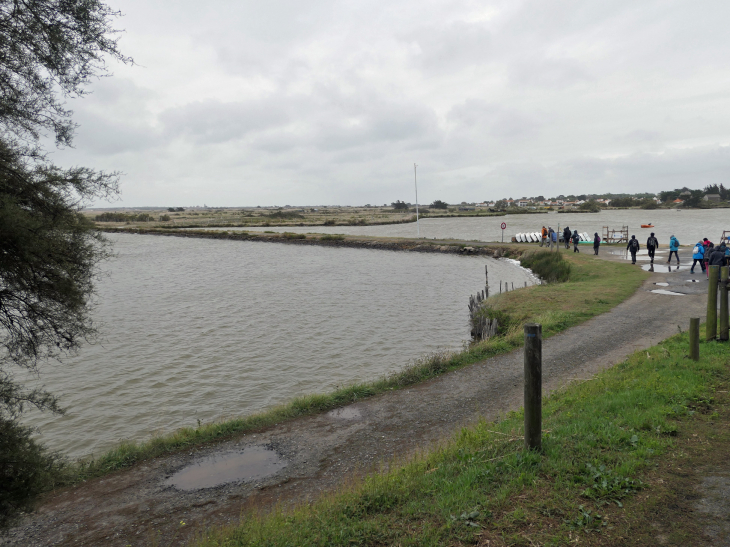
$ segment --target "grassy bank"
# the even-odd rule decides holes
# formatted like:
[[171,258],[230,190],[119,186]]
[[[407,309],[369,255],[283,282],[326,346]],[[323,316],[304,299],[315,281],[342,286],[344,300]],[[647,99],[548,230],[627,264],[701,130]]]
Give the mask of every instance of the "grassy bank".
[[502,337],[482,342],[455,354],[437,354],[421,359],[397,374],[369,383],[352,385],[328,394],[311,395],[297,398],[288,404],[244,418],[203,425],[196,428],[183,428],[168,435],[155,438],[143,443],[123,443],[113,450],[95,459],[81,462],[67,467],[59,484],[68,484],[130,466],[137,462],[182,449],[215,441],[243,432],[255,430],[297,417],[327,410],[392,389],[407,386],[433,377],[443,373],[519,347],[523,343],[519,325],[525,321],[536,321],[542,323],[544,336],[550,336],[610,309],[630,296],[648,275],[641,270],[622,264],[598,260],[589,256],[566,253],[565,258],[571,263],[571,279],[568,283],[534,286],[490,298],[494,305],[509,314],[513,327]]
[[[199,543],[205,547],[300,545],[316,546],[353,545],[571,545],[656,545],[655,508],[646,492],[664,482],[655,476],[667,458],[683,454],[686,438],[694,439],[703,426],[727,417],[727,395],[719,403],[713,396],[728,392],[728,344],[702,343],[700,363],[687,360],[687,334],[675,336],[648,350],[641,351],[591,380],[574,384],[545,400],[543,454],[523,450],[521,413],[513,413],[500,423],[484,423],[463,430],[439,450],[366,480],[309,506],[263,516],[246,513],[240,526],[217,530]],[[675,514],[676,522],[661,522],[671,536],[671,544],[697,544],[697,516]],[[718,444],[723,459],[726,450]]]

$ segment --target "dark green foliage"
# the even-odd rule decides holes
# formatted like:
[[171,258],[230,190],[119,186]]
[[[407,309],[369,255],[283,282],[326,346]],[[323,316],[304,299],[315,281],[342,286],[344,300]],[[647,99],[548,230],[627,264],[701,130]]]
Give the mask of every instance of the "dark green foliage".
[[305,217],[301,214],[297,213],[293,211],[287,211],[280,210],[273,212],[268,215],[269,218],[285,220],[296,219],[300,219]]
[[344,235],[338,234],[326,234],[320,237],[321,240],[345,240]]
[[396,200],[398,201],[392,203],[391,205],[394,209],[399,210],[407,210],[409,206],[405,203],[399,200]]
[[642,207],[640,208],[647,210],[653,210],[658,208],[659,207],[657,203],[653,200],[648,200],[640,206]]
[[14,420],[0,418],[0,531],[11,525],[19,513],[32,509],[32,500],[39,494],[48,489],[48,485],[54,481],[60,468],[59,459],[53,454],[49,454],[31,438],[31,430],[20,425]]
[[524,267],[530,269],[544,281],[549,282],[564,282],[569,280],[571,271],[571,266],[563,257],[559,252],[542,251],[526,255],[520,258],[520,264]]
[[109,57],[125,62],[132,62],[121,55],[117,48],[117,31],[111,27],[111,20],[119,14],[98,0],[35,0],[31,2],[5,1],[0,4],[0,126],[6,133],[26,141],[36,142],[46,132],[52,132],[59,144],[67,145],[71,143],[75,126],[70,119],[72,112],[65,108],[65,97],[76,97],[85,94],[83,87],[95,76],[107,74],[104,57]]
[[430,206],[431,208],[438,209],[447,209],[449,204],[445,202],[440,200],[435,200]]
[[170,207],[166,210],[168,210],[168,212],[183,212],[186,210],[182,207]]
[[483,300],[470,318],[472,333],[477,332],[478,326],[484,324],[486,319],[491,320],[496,319],[498,326],[497,335],[503,335],[507,333],[511,327],[517,323],[505,310],[495,309],[487,304],[487,300]]
[[594,200],[590,200],[585,202],[578,207],[581,211],[590,212],[600,212],[601,209],[598,203]]
[[9,369],[19,367],[35,372],[39,363],[61,357],[78,349],[81,342],[95,334],[88,314],[95,264],[107,255],[104,240],[79,210],[90,199],[108,197],[118,192],[117,174],[97,173],[83,166],[64,170],[49,163],[40,146],[41,138],[52,132],[58,145],[70,145],[75,127],[65,106],[66,99],[82,96],[91,77],[106,75],[105,57],[132,62],[118,53],[116,33],[109,23],[118,14],[98,0],[0,1],[0,466],[0,529],[9,523],[17,511],[27,508],[37,493],[48,484],[48,477],[53,461],[30,438],[30,432],[17,421],[26,406],[60,413],[56,399],[45,390],[29,390],[17,383]]
[[329,219],[324,221],[323,225],[328,226],[334,226],[336,223],[334,219]]

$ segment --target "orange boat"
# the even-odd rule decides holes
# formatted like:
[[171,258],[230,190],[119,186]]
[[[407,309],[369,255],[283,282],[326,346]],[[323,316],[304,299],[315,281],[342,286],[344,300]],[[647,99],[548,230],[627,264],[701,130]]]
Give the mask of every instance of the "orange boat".
[[655,226],[651,224],[643,224],[642,223],[641,228],[652,228]]

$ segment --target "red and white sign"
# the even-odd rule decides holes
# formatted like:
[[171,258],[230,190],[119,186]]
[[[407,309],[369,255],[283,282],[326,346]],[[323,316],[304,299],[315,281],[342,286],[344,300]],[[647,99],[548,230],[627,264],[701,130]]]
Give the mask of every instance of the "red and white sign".
[[507,226],[505,222],[502,222],[501,224],[501,228],[502,230],[506,229]]

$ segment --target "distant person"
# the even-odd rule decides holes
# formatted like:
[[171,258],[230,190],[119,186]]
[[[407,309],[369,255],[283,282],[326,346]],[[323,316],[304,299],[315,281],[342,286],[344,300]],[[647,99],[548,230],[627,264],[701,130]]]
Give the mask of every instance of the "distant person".
[[730,247],[727,247],[724,242],[719,246],[724,247],[725,251],[725,255],[726,259],[725,265],[730,265]]
[[547,242],[548,231],[546,227],[544,226],[543,225],[541,232],[541,238],[540,247],[543,247]]
[[673,235],[671,235],[669,245],[669,260],[668,258],[667,263],[671,262],[672,253],[674,253],[678,265],[680,262],[678,256],[678,251],[680,243],[677,238]]
[[702,269],[703,273],[705,272],[705,266],[704,262],[705,252],[705,248],[703,244],[703,241],[699,241],[695,246],[693,250],[693,263],[690,270],[690,273],[694,274],[694,268],[697,263],[699,263]]
[[647,240],[647,248],[648,254],[650,258],[651,263],[655,262],[654,261],[655,252],[659,245],[658,241],[653,231],[650,236]]
[[551,228],[549,228],[550,248],[552,250],[557,246],[557,242],[558,238],[557,233]]
[[577,252],[579,253],[578,244],[580,240],[580,236],[578,234],[577,230],[575,230],[572,235],[572,240],[574,247],[574,253]]
[[570,229],[567,225],[563,231],[563,237],[566,250],[567,249],[569,249],[571,238],[571,233]]
[[636,253],[640,250],[640,245],[634,234],[632,235],[627,245],[627,249],[631,254],[632,260],[632,264],[636,264]]
[[594,235],[594,239],[593,243],[594,253],[597,256],[599,254],[599,250],[601,239],[597,232]]

